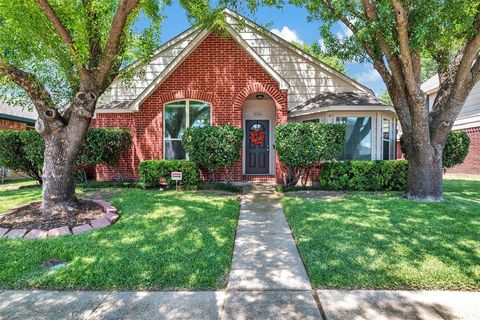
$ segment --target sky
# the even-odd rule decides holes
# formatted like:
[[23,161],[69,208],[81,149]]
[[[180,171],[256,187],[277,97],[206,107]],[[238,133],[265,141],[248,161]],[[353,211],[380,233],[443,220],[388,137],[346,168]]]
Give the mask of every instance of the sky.
[[[259,8],[257,12],[253,14],[247,11],[239,13],[249,18],[259,24],[266,27],[276,34],[289,41],[293,41],[310,44],[321,41],[319,29],[321,25],[320,21],[310,22],[307,21],[308,13],[305,9],[296,7],[291,5],[287,5],[281,9],[265,7]],[[163,13],[166,17],[162,24],[161,44],[168,41],[190,27],[185,10],[175,0],[173,5],[165,8]],[[370,63],[346,62],[347,75],[370,88],[379,96],[385,90],[385,86],[380,76],[374,69]],[[334,31],[340,36],[349,36],[348,29],[342,25],[338,25]]]

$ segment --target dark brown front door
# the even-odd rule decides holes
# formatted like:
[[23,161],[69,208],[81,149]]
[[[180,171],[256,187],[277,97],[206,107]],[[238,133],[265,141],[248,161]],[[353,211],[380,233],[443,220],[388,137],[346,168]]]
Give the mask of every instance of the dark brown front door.
[[246,140],[246,174],[269,174],[269,120],[246,120],[245,136]]

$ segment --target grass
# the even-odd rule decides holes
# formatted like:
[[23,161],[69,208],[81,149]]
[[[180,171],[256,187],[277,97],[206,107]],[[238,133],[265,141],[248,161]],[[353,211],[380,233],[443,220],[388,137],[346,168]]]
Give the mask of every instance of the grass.
[[21,178],[19,179],[4,180],[3,182],[0,182],[0,191],[2,190],[15,188],[29,186],[38,186],[38,182],[30,178]]
[[[230,269],[235,231],[239,208],[238,202],[235,197],[227,197],[216,194],[200,195],[193,192],[165,192],[149,190],[127,189],[115,189],[111,201],[120,211],[121,218],[116,224],[104,229],[76,236],[69,236],[33,241],[0,239],[0,288],[92,289],[115,289],[119,290],[136,289],[211,289],[223,287]],[[40,188],[29,188],[15,191],[0,191],[0,212],[14,206],[40,198],[41,192]],[[59,259],[67,262],[67,266],[55,272],[44,267],[46,260]],[[95,192],[109,192],[105,189],[95,189]]]
[[326,201],[286,197],[282,200],[285,212],[314,287],[321,288],[424,289],[480,290],[480,181],[470,180],[445,180],[445,200],[441,203],[425,203],[413,202],[402,199],[401,194],[392,192],[378,193],[348,193],[343,198]]

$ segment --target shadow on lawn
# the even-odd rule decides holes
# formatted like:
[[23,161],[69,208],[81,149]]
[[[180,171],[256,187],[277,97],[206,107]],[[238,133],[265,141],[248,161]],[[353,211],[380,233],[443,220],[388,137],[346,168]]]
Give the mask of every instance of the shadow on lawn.
[[369,194],[360,194],[347,199],[332,202],[291,200],[284,202],[287,216],[315,287],[355,288],[413,288],[478,289],[480,285],[479,271],[480,259],[478,247],[480,236],[479,220],[480,216],[480,200],[477,193],[473,198],[472,193],[475,187],[469,186],[459,191],[447,193],[443,203],[425,203],[411,202],[395,196],[381,196]]
[[[121,217],[116,224],[105,229],[78,236],[72,236],[36,241],[0,241],[0,247],[7,253],[0,258],[0,264],[5,266],[0,272],[0,287],[23,287],[94,289],[129,289],[210,288],[223,287],[230,266],[236,222],[238,215],[238,202],[233,198],[227,201],[222,198],[213,196],[198,196],[188,193],[181,193],[134,190],[124,190],[113,197],[111,201],[120,211]],[[68,266],[53,273],[38,267],[41,262],[53,258],[61,259],[68,262]]]

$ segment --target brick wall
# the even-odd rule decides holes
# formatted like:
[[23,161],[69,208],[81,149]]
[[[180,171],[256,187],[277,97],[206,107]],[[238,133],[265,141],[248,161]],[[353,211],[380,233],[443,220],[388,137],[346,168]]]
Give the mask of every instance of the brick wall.
[[[196,99],[205,101],[210,103],[212,107],[212,125],[233,125],[242,128],[243,108],[243,103],[246,97],[253,93],[260,92],[267,94],[274,99],[276,106],[276,124],[287,122],[287,91],[279,89],[278,83],[247,53],[232,38],[224,38],[211,33],[163,82],[140,107],[140,111],[135,113],[98,114],[91,125],[102,127],[116,127],[129,129],[133,136],[133,146],[129,154],[123,157],[121,163],[122,172],[125,178],[133,180],[138,178],[137,168],[140,161],[151,159],[163,159],[163,105],[170,101],[181,99]],[[97,178],[101,180],[118,179],[118,173],[104,166],[98,166],[96,170]],[[236,166],[235,180],[242,180],[242,168],[240,160]],[[277,159],[276,168],[278,180],[281,172],[280,164]]]
[[4,119],[0,119],[0,130],[26,130],[27,128],[27,124],[20,122],[13,121]]

